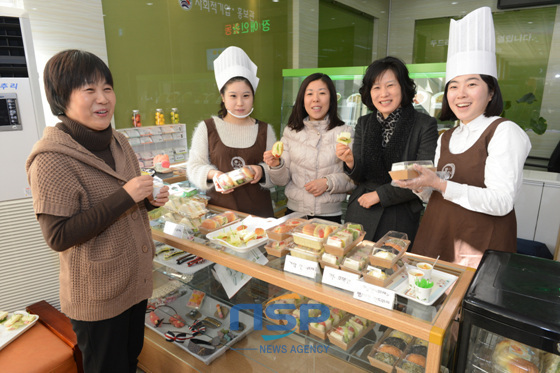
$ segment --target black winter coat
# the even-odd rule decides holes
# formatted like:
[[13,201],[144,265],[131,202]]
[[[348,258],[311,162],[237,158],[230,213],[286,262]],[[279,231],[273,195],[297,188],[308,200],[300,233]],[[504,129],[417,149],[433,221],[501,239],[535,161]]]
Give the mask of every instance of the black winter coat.
[[[380,125],[376,118],[376,112],[374,112],[359,118],[356,128],[353,146],[354,168],[350,171],[345,165],[345,172],[357,183],[357,187],[353,192],[349,200],[345,221],[362,224],[366,232],[365,239],[376,241],[391,230],[407,233],[410,240],[413,240],[416,234],[423,205],[421,201],[412,191],[391,185],[389,179],[382,183],[378,181],[384,176],[368,174],[368,163],[373,161],[367,148],[368,140],[363,138],[365,133],[371,133],[367,126]],[[437,123],[434,117],[412,110],[412,123],[402,123],[409,121],[402,118],[396,125],[412,125],[399,161],[426,160],[433,160],[438,138]],[[357,199],[362,195],[376,190],[381,202],[366,209],[359,205]]]

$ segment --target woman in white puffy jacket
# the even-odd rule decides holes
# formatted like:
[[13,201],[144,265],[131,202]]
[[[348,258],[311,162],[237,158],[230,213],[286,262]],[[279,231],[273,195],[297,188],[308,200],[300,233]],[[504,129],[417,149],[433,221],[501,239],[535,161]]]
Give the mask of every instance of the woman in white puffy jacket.
[[343,163],[335,154],[337,137],[343,132],[353,135],[353,129],[342,121],[338,116],[336,91],[333,83],[329,76],[321,73],[314,73],[306,78],[301,85],[286,128],[282,136],[283,152],[279,158],[275,157],[270,150],[263,153],[263,158],[269,169],[270,180],[278,186],[286,186],[285,191],[288,200],[286,213],[297,212],[303,213],[310,218],[319,218],[340,223],[342,216],[341,203],[346,199],[347,193],[353,190],[355,186],[349,177],[344,173]]

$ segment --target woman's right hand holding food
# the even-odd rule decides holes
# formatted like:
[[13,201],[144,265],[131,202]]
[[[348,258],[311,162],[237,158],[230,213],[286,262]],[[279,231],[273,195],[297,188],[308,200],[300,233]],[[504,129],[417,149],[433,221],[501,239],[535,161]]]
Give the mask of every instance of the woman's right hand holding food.
[[271,150],[268,150],[263,153],[263,161],[270,167],[278,167],[280,164],[280,158],[274,156]]
[[133,200],[137,203],[152,195],[153,189],[153,178],[149,175],[142,175],[134,178],[128,181],[123,187]]
[[345,162],[348,168],[352,169],[354,165],[354,159],[353,154],[351,149],[348,145],[340,143],[336,143],[336,151],[335,149],[336,156],[344,162]]

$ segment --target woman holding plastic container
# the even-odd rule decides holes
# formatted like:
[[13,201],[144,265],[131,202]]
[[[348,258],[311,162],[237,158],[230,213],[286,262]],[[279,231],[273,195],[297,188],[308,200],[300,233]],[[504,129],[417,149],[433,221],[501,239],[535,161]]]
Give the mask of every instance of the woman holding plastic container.
[[111,72],[103,61],[91,53],[77,50],[66,50],[55,55],[47,62],[44,72],[45,91],[52,112],[61,121],[55,126],[46,128],[42,138],[34,146],[26,164],[35,212],[47,244],[60,255],[60,300],[62,311],[70,318],[82,355],[85,372],[136,372],[137,358],[143,347],[145,313],[148,299],[153,291],[152,265],[155,249],[152,239],[147,210],[162,206],[168,201],[168,186],[163,187],[154,197],[152,177],[141,175],[137,159],[126,138],[110,126],[116,104]]
[[[272,147],[276,139],[274,131],[270,125],[252,118],[254,96],[259,80],[256,75],[257,67],[241,48],[230,46],[214,61],[215,77],[222,98],[221,108],[218,115],[199,123],[194,133],[187,163],[187,172],[189,180],[199,189],[205,191],[211,198],[210,203],[226,208],[262,217],[273,217],[274,213],[269,188],[273,186],[267,177],[262,159],[263,152]],[[254,173],[254,179],[248,184],[218,192],[213,181],[219,178],[223,173],[227,173],[248,166]]]
[[413,252],[432,257],[439,255],[443,260],[477,268],[484,251],[489,249],[516,252],[516,221],[513,203],[522,183],[524,162],[531,148],[528,136],[517,124],[500,117],[503,106],[502,98],[497,79],[494,30],[490,7],[475,10],[459,21],[451,21],[445,89],[441,115],[442,120],[460,120],[459,125],[443,134],[438,141],[435,162],[442,179],[434,172],[415,165],[420,177],[396,183],[416,191],[429,202],[414,245]]
[[305,78],[300,87],[290,116],[282,137],[283,151],[279,158],[273,155],[271,150],[264,152],[263,158],[268,166],[271,180],[276,185],[286,186],[285,191],[287,202],[288,213],[296,211],[308,216],[341,223],[342,215],[341,203],[346,199],[346,193],[356,187],[344,172],[342,162],[335,156],[335,144],[340,134],[345,132],[349,140],[353,130],[338,117],[336,89],[329,76],[321,73],[316,73]]
[[349,198],[346,220],[362,224],[366,232],[366,239],[376,241],[392,230],[406,233],[411,241],[414,240],[423,206],[419,198],[411,192],[391,185],[390,171],[393,163],[416,160],[433,160],[437,139],[437,124],[434,118],[416,111],[413,107],[416,86],[403,62],[397,58],[389,56],[375,61],[367,68],[360,91],[362,102],[373,112],[359,118],[356,128],[354,142],[352,148],[342,144],[336,145],[336,154],[345,164],[345,170],[358,186]]

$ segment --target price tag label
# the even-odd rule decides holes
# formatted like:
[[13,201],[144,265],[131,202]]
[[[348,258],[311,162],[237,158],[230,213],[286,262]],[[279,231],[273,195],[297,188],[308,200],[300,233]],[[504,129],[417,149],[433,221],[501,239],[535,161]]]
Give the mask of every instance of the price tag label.
[[320,275],[319,263],[312,261],[296,257],[290,255],[286,255],[284,267],[284,271],[293,273],[314,279],[319,272]]
[[183,232],[185,227],[182,225],[167,221],[166,221],[163,229],[164,233],[180,238],[183,238]]
[[354,286],[354,298],[375,305],[392,310],[394,308],[395,296],[395,292],[382,287],[377,286],[367,283],[363,281],[355,281]]
[[360,278],[360,275],[336,269],[331,267],[325,266],[323,274],[322,282],[326,284],[350,291],[353,291],[354,282]]

